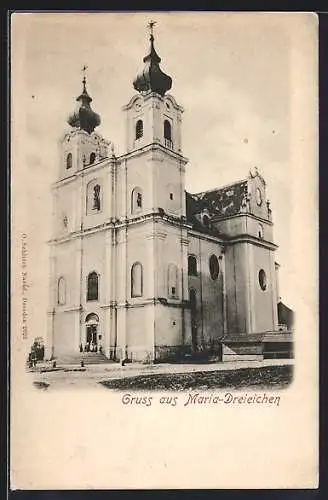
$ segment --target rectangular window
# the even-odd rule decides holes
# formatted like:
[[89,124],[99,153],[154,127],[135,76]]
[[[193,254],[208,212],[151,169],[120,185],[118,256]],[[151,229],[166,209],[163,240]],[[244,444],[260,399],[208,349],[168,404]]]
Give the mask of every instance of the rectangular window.
[[171,289],[171,294],[174,296],[176,293],[176,289],[177,288],[173,287]]

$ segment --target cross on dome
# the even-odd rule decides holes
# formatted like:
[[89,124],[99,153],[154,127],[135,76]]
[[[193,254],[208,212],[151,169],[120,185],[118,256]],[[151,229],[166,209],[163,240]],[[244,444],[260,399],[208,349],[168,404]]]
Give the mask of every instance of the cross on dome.
[[148,24],[149,25],[147,25],[150,31],[150,36],[153,37],[153,28],[157,23],[157,21],[155,21],[151,20]]

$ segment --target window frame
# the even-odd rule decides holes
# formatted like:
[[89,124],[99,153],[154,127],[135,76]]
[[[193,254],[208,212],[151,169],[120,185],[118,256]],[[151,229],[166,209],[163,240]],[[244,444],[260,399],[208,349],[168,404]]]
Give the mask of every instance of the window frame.
[[[198,264],[197,257],[193,254],[189,254],[188,257],[188,276],[198,276]],[[192,259],[195,263],[193,269],[196,271],[190,272],[192,265],[191,267],[190,263]]]
[[[210,276],[213,281],[215,281],[218,279],[220,272],[220,265],[219,260],[216,254],[211,254],[209,258],[209,268]],[[212,268],[212,264],[210,263],[216,263],[214,264],[216,268],[214,271]],[[214,260],[215,258],[215,262]]]
[[135,140],[138,140],[142,138],[144,134],[144,125],[143,120],[139,118],[136,122],[135,127]]
[[[64,276],[60,276],[58,279],[57,284],[57,304],[60,305],[65,305],[66,303],[66,291],[67,293],[66,286],[66,280]],[[63,300],[61,300],[61,293],[60,286],[62,282],[63,284]]]
[[265,270],[261,268],[259,271],[258,276],[258,281],[261,291],[265,292],[267,290],[268,286],[267,274],[266,274]]
[[164,130],[163,131],[164,135],[164,139],[172,142],[172,126],[171,121],[166,118],[164,121],[164,125],[163,126]]

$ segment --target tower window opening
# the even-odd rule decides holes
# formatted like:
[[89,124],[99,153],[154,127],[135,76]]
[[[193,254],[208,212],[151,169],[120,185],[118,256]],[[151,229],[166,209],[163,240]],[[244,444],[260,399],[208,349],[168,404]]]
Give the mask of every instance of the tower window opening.
[[72,154],[70,153],[68,153],[66,160],[66,169],[68,169],[72,168]]
[[136,124],[136,140],[140,139],[143,135],[143,122],[142,120],[138,120]]
[[93,151],[90,155],[89,162],[91,164],[93,164],[95,162],[96,156],[94,152]]
[[173,200],[173,193],[171,192],[169,196],[170,200]]
[[164,140],[165,146],[171,149],[172,149],[172,132],[171,123],[167,120],[165,120],[164,123]]

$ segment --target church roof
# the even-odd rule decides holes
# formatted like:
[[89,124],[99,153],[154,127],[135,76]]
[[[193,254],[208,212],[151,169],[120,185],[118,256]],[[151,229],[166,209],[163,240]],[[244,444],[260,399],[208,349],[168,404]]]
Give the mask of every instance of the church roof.
[[245,206],[248,190],[248,181],[246,179],[223,187],[194,194],[186,193],[186,205],[187,219],[191,222],[195,219],[195,215],[205,213],[210,217],[229,217],[241,212]]
[[133,82],[133,85],[136,90],[140,92],[154,92],[164,96],[165,92],[171,89],[172,85],[172,79],[162,71],[159,65],[161,59],[158,55],[154,47],[154,38],[152,29],[155,22],[151,22],[149,25],[151,30],[150,39],[150,46],[149,53],[142,59],[145,65],[142,71],[137,76]]

